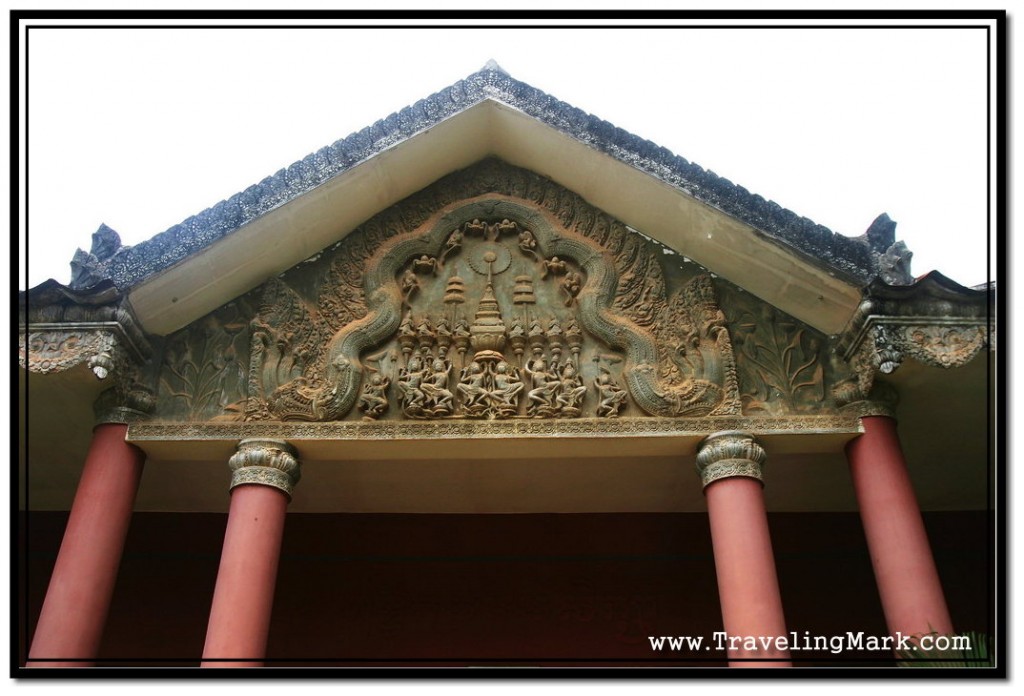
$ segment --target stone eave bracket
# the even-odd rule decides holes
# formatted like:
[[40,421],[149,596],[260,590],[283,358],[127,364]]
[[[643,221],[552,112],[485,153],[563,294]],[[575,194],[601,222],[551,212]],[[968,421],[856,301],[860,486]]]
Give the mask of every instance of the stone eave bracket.
[[902,316],[868,315],[860,329],[848,340],[839,342],[843,360],[851,361],[860,353],[866,351],[873,352],[876,357],[879,371],[889,375],[901,364],[904,357],[911,357],[926,365],[945,368],[961,367],[969,362],[987,345],[991,345],[987,318],[919,316]]
[[153,351],[148,344],[143,344],[115,320],[95,322],[36,322],[19,325],[19,364],[30,372],[44,374],[63,372],[85,361],[98,379],[103,380],[121,364],[142,365]]

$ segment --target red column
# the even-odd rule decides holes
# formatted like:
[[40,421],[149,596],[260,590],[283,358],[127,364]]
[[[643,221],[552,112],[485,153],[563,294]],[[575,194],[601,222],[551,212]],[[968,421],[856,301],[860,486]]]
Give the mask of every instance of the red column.
[[890,634],[916,635],[933,632],[951,636],[953,628],[917,502],[907,470],[894,419],[886,416],[865,416],[861,420],[865,432],[845,447],[878,587]]
[[92,666],[96,657],[111,600],[145,457],[143,452],[125,441],[127,424],[106,423],[96,426],[50,582],[30,649],[28,667],[77,667]]
[[[787,633],[765,509],[761,472],[766,453],[749,434],[726,432],[710,436],[701,447],[697,460],[707,501],[725,636],[724,644],[732,667],[791,667],[788,649],[777,643],[752,647],[747,639],[786,639]],[[768,662],[747,661],[751,658],[779,658]]]
[[233,471],[229,516],[204,648],[202,667],[261,667],[265,656],[286,510],[294,484],[298,481],[300,465],[291,446],[284,442],[264,440],[243,440],[229,463]]

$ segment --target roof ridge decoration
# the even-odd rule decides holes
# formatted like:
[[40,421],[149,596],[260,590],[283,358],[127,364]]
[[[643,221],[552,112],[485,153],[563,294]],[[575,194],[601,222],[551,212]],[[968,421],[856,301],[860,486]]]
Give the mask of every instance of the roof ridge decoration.
[[894,248],[894,223],[883,215],[873,223],[868,233],[857,238],[840,235],[697,165],[648,140],[640,138],[511,77],[492,60],[483,69],[371,125],[313,153],[227,199],[134,246],[121,246],[116,234],[104,225],[94,236],[92,252],[77,251],[73,263],[72,289],[85,289],[106,278],[124,291],[198,252],[241,227],[391,147],[485,100],[493,99],[521,111],[543,123],[629,165],[757,229],[771,239],[812,259],[859,285],[866,285],[885,268],[896,269],[881,276],[888,282],[909,283],[909,251]]

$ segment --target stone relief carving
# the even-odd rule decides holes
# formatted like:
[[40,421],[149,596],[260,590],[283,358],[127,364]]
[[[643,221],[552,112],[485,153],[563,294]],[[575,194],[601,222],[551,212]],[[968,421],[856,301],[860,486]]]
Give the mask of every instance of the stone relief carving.
[[132,440],[240,439],[247,437],[286,439],[293,442],[305,439],[343,438],[369,441],[402,438],[413,440],[428,438],[466,438],[499,439],[513,437],[579,436],[584,437],[665,435],[670,434],[710,434],[725,430],[740,430],[754,434],[802,432],[813,433],[831,432],[854,433],[858,430],[857,416],[842,412],[825,415],[747,416],[716,416],[687,418],[547,419],[511,419],[484,421],[471,419],[399,420],[388,423],[385,429],[380,422],[352,421],[317,422],[193,422],[189,423],[161,422],[135,425],[131,431]]
[[608,370],[602,368],[600,376],[596,378],[594,384],[600,400],[596,414],[599,417],[613,418],[618,416],[628,396]]
[[158,396],[161,416],[174,415],[186,420],[241,420],[245,413],[247,381],[246,358],[249,337],[246,332],[247,324],[237,303],[232,303],[192,325],[172,335],[166,342],[159,380]]
[[[642,359],[622,357],[610,363],[639,386],[640,408],[650,413],[697,415],[738,413],[740,404],[728,333],[722,313],[717,308],[710,276],[693,283],[669,305],[664,296],[665,282],[654,252],[644,247],[643,240],[620,227],[623,243],[613,243],[621,277],[602,250],[566,234],[555,241],[567,243],[560,256],[543,235],[507,218],[484,219],[473,217],[451,230],[442,229],[403,238],[376,255],[383,264],[401,243],[437,251],[439,262],[429,264],[429,274],[417,278],[416,268],[428,269],[424,260],[436,257],[417,251],[382,278],[383,284],[402,298],[398,310],[383,305],[381,312],[398,314],[397,343],[405,363],[393,378],[405,417],[574,418],[588,412],[601,418],[620,414],[631,395],[608,370],[581,360],[585,333],[579,324],[590,325],[606,349],[633,349]],[[615,304],[637,324],[669,326],[681,317],[690,329],[678,336],[651,335],[617,314]],[[669,372],[656,366],[674,359],[658,350],[660,339],[672,340],[683,363],[665,384],[658,379]],[[591,274],[602,279],[593,289],[608,306],[578,302]],[[514,266],[514,277],[500,283],[494,279]],[[355,362],[350,356],[332,363],[343,368]],[[467,308],[478,305],[470,324]],[[334,338],[339,347],[349,337],[339,335]],[[552,309],[559,304],[569,309],[567,314]],[[363,383],[373,377],[364,368]]]
[[[300,379],[299,387],[305,387],[307,371],[322,357],[323,337],[322,323],[316,312],[292,289],[280,279],[274,278],[264,284],[257,313],[250,323],[250,359],[248,369],[249,397],[246,404],[246,419],[251,420],[268,415],[271,409],[283,414],[304,408],[301,388],[293,392],[280,392],[279,387]],[[339,302],[335,295],[321,300],[321,306]]]
[[[577,294],[586,279],[571,261],[539,255],[535,234],[506,218],[491,221],[473,218],[446,235],[440,262],[429,263],[434,257],[423,253],[397,274],[402,314],[393,349],[403,357],[393,380],[403,416],[416,419],[457,418],[485,419],[579,417],[587,389],[581,376],[580,355],[584,337],[574,314],[561,317],[549,313],[551,306],[572,306],[556,294],[566,292],[565,278],[571,279]],[[363,383],[383,387],[383,379],[374,375],[375,367],[364,366]],[[418,271],[430,276],[416,281],[417,296],[405,291]],[[507,273],[514,265],[517,273],[508,281],[495,278]],[[476,310],[469,315],[475,299]]]
[[974,358],[986,344],[986,333],[984,327],[977,326],[971,327],[931,325],[902,327],[902,344],[907,354],[925,364],[944,368],[961,367]]
[[[336,246],[247,295],[248,317],[209,316],[169,342],[162,374],[162,393],[176,405],[162,410],[171,417],[295,421],[378,420],[614,418],[642,414],[672,418],[739,415],[741,403],[731,340],[711,276],[697,271],[670,298],[660,250],[621,223],[588,206],[578,196],[539,176],[489,161],[431,187],[362,225]],[[234,376],[240,363],[245,366],[241,383]],[[214,344],[200,348],[200,337]]]
[[811,330],[764,303],[756,314],[752,311],[744,312],[732,326],[734,341],[737,349],[736,358],[740,370],[743,406],[746,412],[764,411],[772,413],[782,410],[805,412],[819,408],[825,397],[823,347],[823,340]]
[[[740,413],[741,404],[733,350],[725,316],[718,307],[712,280],[709,275],[703,274],[694,278],[675,294],[668,303],[654,302],[653,314],[656,319],[654,331],[657,337],[660,355],[659,374],[665,384],[670,385],[678,402],[678,415],[724,415]],[[648,311],[642,307],[637,310],[645,317]],[[658,297],[646,291],[643,296]],[[659,279],[656,288],[664,283]]]
[[[490,160],[453,175],[371,219],[333,247],[252,292],[245,301],[250,313],[219,328],[230,338],[229,360],[208,350],[206,373],[197,364],[187,369],[191,381],[208,385],[185,398],[183,360],[195,363],[198,346],[167,353],[179,375],[168,369],[167,395],[178,404],[163,411],[171,417],[319,421],[351,419],[380,420],[610,418],[645,415],[674,418],[740,415],[744,408],[778,414],[805,411],[823,399],[819,338],[797,328],[785,336],[731,327],[719,306],[717,282],[700,267],[674,268],[667,278],[661,248],[557,185],[531,173]],[[222,370],[239,358],[245,368],[241,387],[216,398],[203,396]]]
[[19,358],[21,365],[34,372],[44,374],[63,371],[85,361],[98,379],[105,379],[117,364],[126,362],[123,350],[114,332],[85,329],[55,328],[50,330],[27,332],[19,345]]

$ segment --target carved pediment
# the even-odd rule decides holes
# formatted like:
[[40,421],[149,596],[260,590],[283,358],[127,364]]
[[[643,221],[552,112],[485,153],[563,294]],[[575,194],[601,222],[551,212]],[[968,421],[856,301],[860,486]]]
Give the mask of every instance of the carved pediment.
[[827,406],[825,338],[593,207],[573,193],[535,174],[490,160],[449,176],[370,220],[339,243],[165,340],[158,415],[168,420],[323,421],[354,420],[481,420],[736,416],[746,413],[799,413]]

